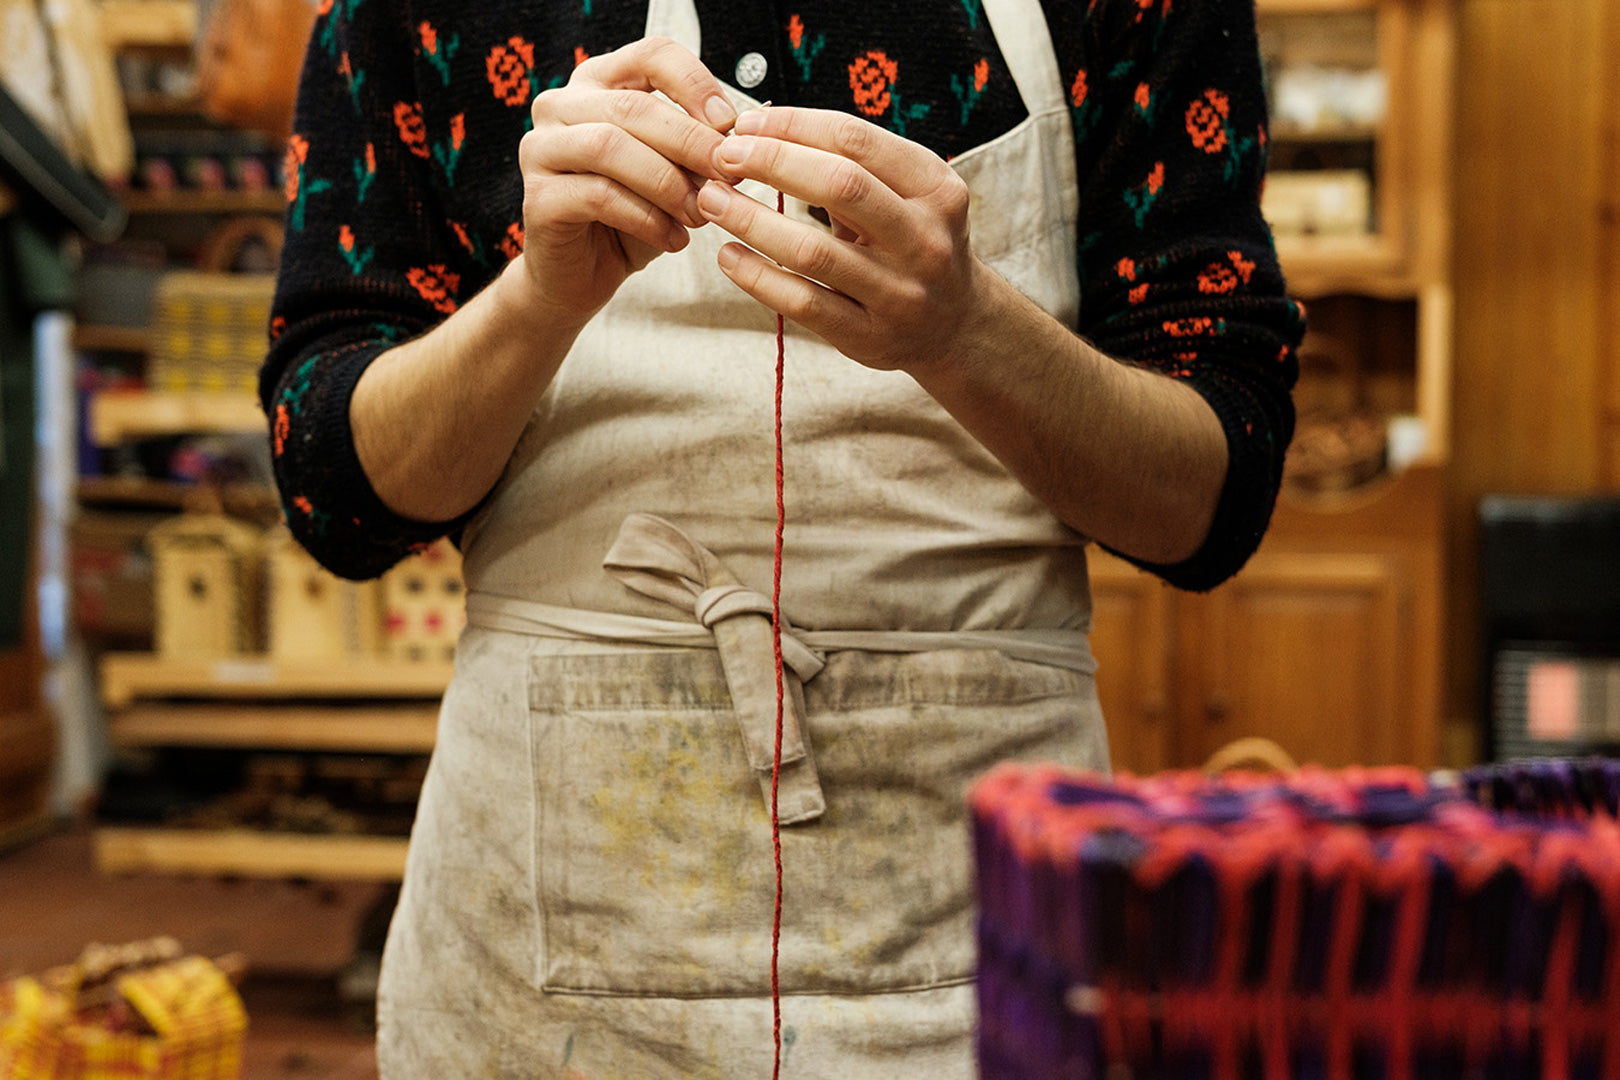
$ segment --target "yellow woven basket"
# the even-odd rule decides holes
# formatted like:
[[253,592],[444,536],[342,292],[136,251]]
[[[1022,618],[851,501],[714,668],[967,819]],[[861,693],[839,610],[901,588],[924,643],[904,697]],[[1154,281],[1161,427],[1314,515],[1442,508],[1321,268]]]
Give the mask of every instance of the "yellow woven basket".
[[256,388],[257,373],[267,348],[267,332],[275,279],[274,274],[237,274],[179,271],[162,275],[153,300],[152,342],[147,379],[152,388],[171,392],[252,393]]

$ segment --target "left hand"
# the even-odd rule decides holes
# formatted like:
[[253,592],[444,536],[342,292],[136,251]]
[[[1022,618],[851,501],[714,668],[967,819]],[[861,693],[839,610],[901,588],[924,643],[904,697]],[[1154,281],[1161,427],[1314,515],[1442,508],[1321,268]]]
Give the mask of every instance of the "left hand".
[[948,355],[982,303],[988,270],[973,256],[968,238],[968,187],[946,163],[928,149],[851,115],[825,110],[774,107],[744,112],[714,154],[719,173],[735,180],[754,179],[829,212],[832,230],[783,217],[722,181],[710,180],[699,193],[699,212],[743,243],[727,243],[717,259],[728,278],[763,304],[824,338],[848,357],[874,369],[908,369]]

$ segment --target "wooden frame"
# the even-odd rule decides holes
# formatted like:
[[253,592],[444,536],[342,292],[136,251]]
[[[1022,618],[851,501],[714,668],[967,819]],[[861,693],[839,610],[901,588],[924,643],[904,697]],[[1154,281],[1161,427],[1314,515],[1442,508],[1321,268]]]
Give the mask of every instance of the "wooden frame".
[[95,835],[95,862],[102,873],[219,874],[282,878],[378,881],[398,881],[402,876],[409,842],[404,838],[289,834],[278,834],[246,829],[193,831],[157,828],[102,827]]
[[109,720],[109,734],[114,746],[188,746],[226,748],[388,753],[427,753],[434,747],[438,705],[409,703],[336,705],[242,703],[201,701],[135,704],[121,710]]
[[121,709],[140,699],[183,698],[280,700],[337,699],[437,700],[448,684],[453,665],[446,663],[396,662],[381,658],[347,661],[276,661],[260,656],[213,660],[186,660],[141,653],[116,653],[103,656],[101,668],[103,702],[111,709]]
[[127,440],[184,433],[219,433],[268,434],[268,422],[257,399],[249,394],[207,393],[170,393],[151,391],[113,391],[95,395],[91,402],[88,428],[92,441],[99,446],[112,446]]

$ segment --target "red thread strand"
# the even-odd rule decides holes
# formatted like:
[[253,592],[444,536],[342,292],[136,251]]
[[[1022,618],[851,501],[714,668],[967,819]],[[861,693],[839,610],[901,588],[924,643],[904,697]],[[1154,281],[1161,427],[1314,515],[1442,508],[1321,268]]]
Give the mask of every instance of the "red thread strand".
[[[782,420],[785,373],[785,332],[783,315],[776,315],[776,357],[774,405],[775,492],[777,516],[774,539],[772,607],[772,627],[776,698],[776,716],[771,798],[771,821],[775,876],[771,961],[771,983],[774,1051],[773,1080],[779,1079],[782,1060],[782,1028],[779,962],[783,893],[783,875],[779,797],[779,782],[782,757],[784,718],[784,665],[781,641],[781,616],[780,601],[785,523],[785,485]],[[785,211],[784,194],[778,191],[776,208],[779,215]]]

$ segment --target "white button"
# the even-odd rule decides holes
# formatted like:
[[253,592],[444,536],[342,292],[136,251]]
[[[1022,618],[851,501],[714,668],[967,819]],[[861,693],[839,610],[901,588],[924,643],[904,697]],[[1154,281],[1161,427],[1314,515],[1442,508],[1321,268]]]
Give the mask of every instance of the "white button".
[[743,89],[751,89],[760,85],[765,79],[768,67],[767,59],[758,52],[750,52],[740,58],[735,69],[736,84]]

